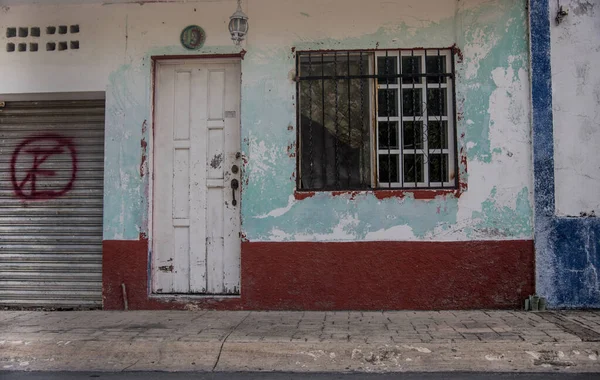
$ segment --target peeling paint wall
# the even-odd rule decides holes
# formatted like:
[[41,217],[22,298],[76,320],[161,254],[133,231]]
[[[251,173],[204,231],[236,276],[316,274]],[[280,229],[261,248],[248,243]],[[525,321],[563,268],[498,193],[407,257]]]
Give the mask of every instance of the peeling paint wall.
[[[545,0],[531,0],[531,32],[533,144],[535,200],[536,287],[538,294],[547,297],[550,308],[600,308],[600,221],[594,217],[580,217],[581,212],[589,213],[598,202],[596,182],[593,177],[598,173],[593,142],[597,140],[598,106],[595,94],[600,76],[584,68],[598,55],[599,27],[598,17],[592,17],[596,3],[583,1],[559,1],[562,5],[570,9],[570,13],[559,26],[555,20],[558,8],[557,2]],[[586,81],[580,81],[582,75]]]
[[[598,150],[600,143],[600,71],[597,66],[600,61],[600,2],[592,0],[561,0],[560,4],[569,10],[569,15],[564,18],[561,25],[551,22],[553,86],[553,102],[555,149],[556,213],[560,216],[579,216],[583,214],[600,213],[600,166]],[[556,16],[558,4],[551,2],[551,17]]]
[[[301,6],[284,2],[269,8],[274,16],[271,23],[255,22],[244,64],[243,123],[243,149],[248,159],[243,200],[243,228],[246,237],[251,241],[437,240],[500,239],[532,238],[530,139],[528,93],[528,54],[525,1],[498,1],[494,2],[462,1],[438,3],[423,2],[408,9],[403,2],[370,2],[369,6],[337,7],[330,3],[314,6],[311,12],[305,4]],[[468,189],[459,199],[452,195],[439,196],[432,200],[418,200],[413,197],[379,199],[371,193],[332,195],[325,192],[300,200],[294,197],[296,159],[287,153],[286,146],[295,146],[296,131],[285,126],[295,126],[294,83],[287,79],[294,66],[294,57],[289,48],[294,45],[298,50],[452,46],[455,42],[462,51],[465,59],[457,64],[457,86],[458,110],[462,116],[458,123],[459,147],[467,158],[460,168],[463,176],[468,176]],[[339,14],[339,19],[352,20],[353,28],[330,24],[329,19],[332,10]],[[283,19],[275,16],[282,13],[290,15]],[[373,15],[359,23],[363,15]],[[279,31],[274,34],[267,31],[271,28]],[[303,31],[302,39],[297,36],[299,30]]]
[[[526,0],[463,0],[333,1],[250,0],[243,3],[250,20],[250,32],[244,48],[247,52],[242,63],[242,150],[245,159],[241,205],[243,235],[250,241],[434,240],[439,241],[532,239],[532,181]],[[455,194],[441,195],[431,200],[416,199],[411,195],[381,199],[371,193],[341,194],[322,193],[300,200],[294,198],[296,159],[286,148],[296,144],[295,84],[292,80],[296,61],[292,48],[299,50],[446,47],[456,44],[463,54],[457,61],[458,148],[461,152],[460,175],[468,187],[458,198]],[[105,182],[104,236],[105,240],[134,240],[149,233],[150,176],[152,161],[151,55],[191,54],[179,45],[179,33],[187,24],[200,24],[207,33],[205,48],[195,54],[236,53],[227,30],[228,18],[235,8],[235,1],[187,3],[147,4],[15,6],[0,9],[0,28],[23,25],[38,26],[78,23],[81,27],[80,51],[23,53],[9,53],[0,49],[0,93],[106,91],[107,107]],[[0,48],[6,44],[5,33],[1,33]]]

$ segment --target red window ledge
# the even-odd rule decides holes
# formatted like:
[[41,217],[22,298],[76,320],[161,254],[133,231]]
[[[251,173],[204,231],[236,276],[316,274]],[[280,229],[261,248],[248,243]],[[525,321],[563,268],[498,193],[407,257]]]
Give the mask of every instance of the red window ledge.
[[409,189],[395,190],[382,190],[360,191],[318,191],[320,192],[312,191],[294,191],[294,196],[296,200],[301,200],[312,197],[318,193],[324,193],[329,194],[332,196],[349,195],[352,200],[358,195],[363,194],[373,194],[377,199],[396,198],[403,198],[410,194],[416,199],[421,200],[432,200],[439,196],[444,196],[453,195],[457,198],[461,196],[464,190],[465,189],[459,188],[457,189],[437,189],[433,190],[419,189],[413,190]]

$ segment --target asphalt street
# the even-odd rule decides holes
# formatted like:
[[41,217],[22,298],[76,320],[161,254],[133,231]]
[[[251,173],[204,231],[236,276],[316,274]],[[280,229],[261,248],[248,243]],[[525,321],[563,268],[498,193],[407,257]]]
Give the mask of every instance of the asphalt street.
[[116,373],[100,372],[23,372],[0,372],[0,380],[81,380],[85,379],[126,380],[254,380],[262,379],[269,380],[294,380],[298,379],[323,380],[404,380],[458,380],[462,379],[473,380],[510,380],[517,379],[540,380],[544,379],[553,380],[600,380],[600,373],[489,373],[396,373],[378,374],[356,373],[349,374],[331,373],[282,373],[228,372],[195,373],[187,372],[120,372]]

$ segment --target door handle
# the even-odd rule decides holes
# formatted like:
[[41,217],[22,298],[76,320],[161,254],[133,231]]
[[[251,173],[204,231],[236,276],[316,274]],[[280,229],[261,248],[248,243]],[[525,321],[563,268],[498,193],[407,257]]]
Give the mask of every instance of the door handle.
[[235,206],[237,205],[237,201],[235,198],[235,192],[239,187],[239,182],[237,179],[233,179],[231,180],[232,196],[233,196],[232,205]]

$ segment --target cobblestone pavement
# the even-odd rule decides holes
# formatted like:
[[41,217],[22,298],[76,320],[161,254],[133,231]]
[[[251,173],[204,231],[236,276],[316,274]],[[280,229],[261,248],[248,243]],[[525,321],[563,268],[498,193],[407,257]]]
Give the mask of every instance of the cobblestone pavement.
[[98,311],[47,312],[29,311],[0,311],[0,370],[123,369],[211,370],[368,371],[493,370],[508,371],[523,369],[539,371],[600,371],[600,311],[566,311],[537,313],[514,311],[368,312],[259,312],[171,311],[118,312]]

